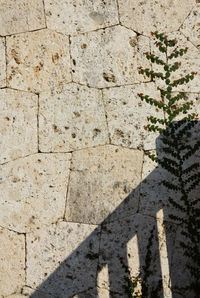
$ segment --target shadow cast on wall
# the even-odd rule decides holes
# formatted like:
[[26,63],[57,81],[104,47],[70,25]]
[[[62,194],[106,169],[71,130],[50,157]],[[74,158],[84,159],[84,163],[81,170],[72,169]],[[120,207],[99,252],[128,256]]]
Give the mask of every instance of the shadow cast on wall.
[[[180,245],[180,241],[191,247],[191,256],[193,247],[182,234],[188,219],[192,217],[199,227],[199,212],[190,215],[187,206],[181,209],[168,201],[173,200],[180,206],[184,206],[184,195],[178,188],[166,187],[170,185],[179,186],[181,177],[177,177],[176,166],[182,167],[182,171],[181,180],[189,191],[187,197],[192,202],[197,202],[199,198],[200,187],[196,185],[191,191],[189,187],[196,181],[199,182],[199,171],[200,153],[198,147],[200,127],[199,123],[188,126],[188,121],[174,127],[171,135],[159,136],[156,141],[158,159],[165,160],[168,170],[159,164],[142,182],[137,188],[133,190],[123,202],[77,247],[43,283],[38,286],[36,291],[30,296],[31,298],[46,297],[56,297],[60,298],[75,297],[99,297],[99,288],[109,288],[109,297],[131,297],[128,291],[130,276],[137,273],[134,267],[138,265],[142,281],[142,297],[166,297],[166,287],[170,286],[171,290],[169,297],[197,297],[189,286],[194,281],[190,271],[187,267],[188,263],[192,266],[192,261],[189,256],[185,256],[185,249]],[[163,226],[166,242],[167,253],[164,257],[169,267],[170,285],[167,285],[168,280],[164,281],[167,277],[163,275],[162,260],[160,253],[162,245],[159,234],[157,217],[161,209],[163,213]],[[140,191],[140,204],[138,213],[133,214],[135,202],[134,198],[137,191]],[[171,155],[169,150],[163,150],[170,145],[174,153],[179,146],[179,157]],[[108,281],[104,280],[104,274],[99,278],[105,267],[108,273]],[[195,209],[199,210],[200,206],[195,203]],[[97,240],[100,236],[100,247]],[[175,162],[169,162],[170,157]],[[190,181],[191,174],[194,179]],[[162,181],[167,181],[165,186]],[[168,140],[166,145],[164,138]],[[196,235],[200,240],[200,235]],[[68,245],[66,238],[66,246]]]

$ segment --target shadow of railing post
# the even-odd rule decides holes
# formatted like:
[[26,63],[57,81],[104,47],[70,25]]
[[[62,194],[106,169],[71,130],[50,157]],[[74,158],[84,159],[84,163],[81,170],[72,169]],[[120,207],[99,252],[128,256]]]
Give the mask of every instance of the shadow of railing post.
[[[178,158],[182,158],[187,152],[192,151],[191,156],[182,163],[182,167],[188,168],[196,164],[192,172],[197,174],[196,179],[198,180],[200,153],[196,150],[191,149],[199,142],[200,128],[199,122],[195,126],[191,128],[192,134],[183,127],[190,122],[180,124],[174,126],[173,133],[159,136],[156,142],[158,159],[165,162],[170,171],[167,170],[167,166],[163,167],[161,162],[141,183],[137,188],[133,190],[115,210],[61,263],[57,269],[53,272],[37,287],[37,291],[30,296],[31,298],[42,297],[37,293],[47,293],[55,297],[63,298],[72,297],[76,294],[76,297],[98,297],[98,283],[97,278],[99,273],[107,266],[108,270],[109,288],[109,293],[110,297],[128,297],[129,295],[125,286],[127,279],[131,279],[130,264],[130,259],[135,257],[135,252],[127,249],[129,242],[137,236],[139,259],[139,265],[141,273],[143,297],[164,298],[164,291],[162,281],[162,271],[160,257],[159,241],[156,216],[160,209],[163,208],[164,220],[164,226],[166,241],[167,253],[169,260],[169,266],[171,289],[171,297],[175,297],[177,292],[184,297],[184,287],[190,282],[188,272],[185,266],[185,261],[184,249],[178,248],[178,242],[175,242],[177,230],[180,238],[179,228],[181,230],[183,223],[187,223],[187,209],[184,215],[184,209],[175,208],[175,204],[169,204],[169,200],[173,200],[178,204],[184,203],[180,196],[184,195],[176,189],[170,188],[170,184],[179,187],[180,177],[172,174],[172,168],[176,169],[175,164],[169,162],[169,155],[171,155],[171,160],[177,157],[169,151],[165,150],[166,146],[172,145],[172,152],[176,152],[175,144],[181,139],[182,145],[182,150]],[[148,208],[139,208],[139,212],[135,214],[131,212],[135,203],[134,198],[134,193],[140,191],[141,196],[140,201],[141,205],[154,203],[154,207],[149,214]],[[191,195],[190,199],[194,201],[199,199],[200,187],[197,187],[187,195]],[[99,236],[100,238],[100,250],[93,249]],[[176,218],[185,218],[186,220],[175,224]],[[152,248],[153,252],[147,255],[147,247]],[[186,172],[185,179],[189,181],[189,173]],[[191,291],[189,297],[197,297]],[[178,261],[178,268],[174,268]],[[153,241],[148,242],[151,236]],[[184,133],[179,133],[182,128]],[[178,240],[185,241],[182,237]],[[163,186],[163,178],[166,182]],[[199,224],[199,218],[197,218],[197,224]],[[142,197],[145,191],[146,196]],[[148,260],[149,264],[145,264]],[[169,214],[172,214],[171,219]],[[177,269],[179,272],[177,276]]]

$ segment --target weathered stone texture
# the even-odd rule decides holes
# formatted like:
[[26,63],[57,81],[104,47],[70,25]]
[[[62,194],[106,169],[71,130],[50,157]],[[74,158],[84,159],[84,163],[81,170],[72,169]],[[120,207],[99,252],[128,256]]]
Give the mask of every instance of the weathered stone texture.
[[[37,290],[30,288],[32,287],[25,286],[22,290],[22,292],[21,297],[20,295],[19,298],[31,297],[31,295],[34,295],[34,298],[55,298],[55,296],[53,296],[47,293],[41,291],[37,291]],[[18,295],[17,297],[16,298],[18,298]],[[12,297],[14,298],[16,297]]]
[[150,35],[152,31],[167,32],[171,32],[179,29],[180,26],[188,15],[195,4],[195,0],[187,1],[189,0],[176,0],[178,1],[170,0],[149,1],[127,0],[119,0],[119,4],[120,20],[122,24],[132,29],[137,32],[146,35]]
[[125,84],[138,83],[144,81],[144,77],[138,73],[137,67],[141,64],[145,66],[149,66],[148,61],[145,61],[143,57],[143,52],[149,51],[149,38],[141,36],[139,38],[133,31],[120,26],[117,26],[108,28],[72,37],[71,38],[71,53],[74,65],[73,66],[73,80],[80,83],[87,84],[94,87],[100,87],[115,86]]
[[116,0],[110,0],[106,1],[98,0],[87,1],[83,0],[76,1],[72,0],[68,1],[61,0],[57,1],[45,0],[45,4],[47,23],[47,28],[66,34],[74,34],[98,29],[112,25],[118,24],[118,16],[117,5]]
[[25,281],[25,239],[24,235],[21,235],[11,231],[4,229],[0,227],[0,294],[4,296],[10,295],[14,292],[18,291],[24,285]]
[[36,92],[40,92],[45,90],[54,88],[63,84],[71,81],[69,47],[69,42],[68,37],[46,29],[43,30],[15,35],[7,37],[7,48],[8,70],[7,76],[8,84],[10,87],[18,89]]
[[147,94],[151,97],[155,98],[159,100],[160,98],[160,93],[156,88],[155,84],[151,83],[146,83],[144,84],[139,84],[132,86],[124,86],[115,88],[111,88],[103,90],[103,96],[111,141],[112,144],[116,145],[120,145],[131,148],[136,148],[155,149],[155,140],[159,133],[150,133],[146,131],[144,127],[147,123],[147,117],[153,115],[161,118],[165,117],[161,111],[141,100],[137,93]]
[[[158,166],[156,162],[154,162],[145,154],[144,159],[140,192],[140,199],[139,212],[142,214],[149,215],[155,217],[157,213],[160,209],[164,209],[164,214],[165,220],[169,220],[168,215],[172,212],[173,208],[170,204],[168,200],[171,193],[162,183],[163,180],[171,179],[172,177],[174,184],[176,180],[174,176],[173,177],[166,171],[160,166]],[[159,152],[158,148],[157,153],[160,159],[162,152]],[[154,150],[152,153],[155,154]]]
[[63,87],[61,87],[52,91],[41,93],[40,98],[40,107],[39,111],[40,115],[39,122],[39,149],[44,152],[64,152],[98,145],[102,145],[108,143],[108,134],[101,91],[74,84],[68,84]]
[[177,235],[173,251],[172,263],[171,272],[175,278],[173,286],[173,291],[179,293],[181,297],[195,297],[194,289],[190,287],[192,282],[194,281],[192,278],[189,268],[191,266],[193,266],[193,262],[189,256],[184,255],[184,249],[182,245],[179,243],[181,242],[190,247],[191,247],[191,254],[192,252],[192,246],[190,241],[180,233],[184,231],[185,231],[183,224],[177,228]]
[[11,0],[0,0],[0,35],[4,36],[12,34],[44,28],[45,26],[44,9],[42,0],[19,0],[15,1]]
[[180,30],[200,51],[200,4],[197,4],[191,12],[189,16],[188,16],[180,29]]
[[5,46],[5,38],[1,38],[0,36],[0,88],[5,87],[6,85],[6,63]]
[[[150,295],[150,291],[157,286],[160,278],[159,261],[160,257],[159,252],[159,244],[166,241],[165,238],[158,239],[156,233],[156,220],[150,217],[144,216],[139,214],[121,219],[117,222],[111,223],[103,226],[103,227],[100,245],[100,253],[99,268],[101,269],[108,265],[108,276],[102,275],[99,279],[98,286],[109,289],[111,296],[116,294],[116,297],[129,297],[126,291],[128,288],[128,284],[126,278],[132,277],[136,277],[140,270],[142,278],[146,274],[148,270],[152,270],[153,274],[146,276],[146,285]],[[151,259],[148,268],[145,262],[147,252],[151,254]],[[152,240],[152,244],[147,251],[147,249],[150,239]],[[163,287],[167,288],[167,279]],[[168,243],[169,247],[171,248],[172,243]],[[171,233],[172,240],[175,236]],[[151,231],[154,230],[154,231],[151,237]]]
[[[96,226],[92,225],[73,223],[60,222],[56,225],[52,225],[40,230],[36,230],[33,234],[29,234],[27,238],[27,285],[34,287],[41,285],[37,290],[54,295],[60,298],[66,298],[95,286],[96,278],[99,244],[99,230]],[[60,263],[60,267],[51,275],[50,275],[57,267]]]
[[[200,16],[198,0],[162,0],[158,1],[114,0],[0,0],[0,190],[0,298],[46,298],[127,297],[128,282],[125,277],[136,277],[140,270],[145,281],[145,274],[152,270],[146,284],[149,292],[162,279],[163,293],[159,292],[158,297],[191,297],[190,293],[171,293],[169,275],[175,286],[187,285],[190,278],[187,268],[187,261],[178,242],[181,238],[180,231],[169,216],[174,210],[169,202],[169,197],[174,197],[174,192],[167,190],[162,180],[177,182],[175,178],[151,161],[146,154],[157,151],[159,158],[163,157],[162,147],[158,133],[147,132],[143,127],[148,124],[147,118],[152,115],[163,119],[163,112],[141,100],[137,93],[141,93],[162,101],[158,87],[166,87],[161,80],[152,81],[138,72],[141,67],[163,72],[163,68],[147,60],[144,53],[151,52],[166,60],[166,55],[159,52],[151,31],[165,32],[171,39],[176,38],[181,48],[188,47],[187,54],[167,62],[181,62],[181,68],[170,76],[172,81],[193,71],[198,73],[193,81],[173,88],[173,92],[184,91],[186,96],[177,105],[194,100],[191,112],[200,113]],[[186,137],[187,144],[200,139],[200,123],[193,132],[190,140]],[[200,157],[200,149],[184,166],[188,166],[192,158],[196,163]],[[145,263],[148,249],[152,250],[149,268]],[[193,198],[199,197],[199,188],[189,194]],[[168,55],[175,48],[167,48]],[[179,194],[175,194],[178,203]],[[145,296],[154,296],[155,292]],[[178,116],[175,120],[183,118]]]
[[63,216],[64,212],[70,162],[70,154],[36,154],[1,166],[0,171],[0,204],[1,208],[0,219],[0,225],[14,230],[20,232],[25,232],[36,228],[44,224],[49,224],[56,221]]
[[125,216],[129,211],[133,213],[136,212],[138,205],[138,194],[137,190],[134,194],[132,192],[140,182],[140,179],[143,155],[141,151],[128,149],[108,145],[110,146],[105,146],[77,151],[72,153],[72,162],[68,195],[67,199],[66,218],[67,221],[75,221],[87,223],[97,224],[104,220],[108,215],[118,207],[128,195],[132,193],[131,197],[131,206],[130,210],[123,205],[115,214],[115,220],[117,220],[117,216]]
[[0,100],[1,104],[0,115],[0,146],[1,150],[0,163],[4,163],[27,155],[29,154],[36,153],[38,149],[37,130],[37,118],[38,100],[37,96],[30,93],[24,92],[8,89],[0,89]]

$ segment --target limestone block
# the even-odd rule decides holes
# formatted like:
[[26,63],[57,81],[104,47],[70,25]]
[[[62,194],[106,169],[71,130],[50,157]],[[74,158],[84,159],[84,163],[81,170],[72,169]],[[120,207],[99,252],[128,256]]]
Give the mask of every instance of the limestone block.
[[[22,298],[27,297],[32,297],[31,295],[35,295],[33,297],[36,298],[55,298],[55,296],[53,296],[47,293],[35,290],[30,287],[26,286],[22,289]],[[14,296],[13,298],[15,298]],[[17,296],[16,298],[18,298]]]
[[137,93],[142,93],[158,100],[160,100],[160,93],[157,89],[154,83],[148,83],[144,84],[139,84],[131,86],[125,86],[113,88],[105,89],[103,91],[103,97],[108,124],[109,131],[112,144],[126,146],[124,147],[135,148],[155,149],[155,140],[159,133],[150,133],[143,128],[147,125],[147,117],[153,115],[163,119],[164,117],[163,113],[155,107],[148,104],[140,99]]
[[26,0],[17,0],[13,5],[13,0],[0,0],[0,35],[4,36],[27,31],[30,31],[43,28],[45,27],[44,9],[42,0],[31,0],[33,1]]
[[[140,199],[139,212],[142,214],[148,215],[156,217],[159,210],[162,209],[164,214],[164,220],[173,221],[169,218],[169,214],[174,213],[174,207],[171,206],[168,200],[170,196],[174,197],[174,192],[168,190],[162,183],[163,180],[171,181],[171,183],[173,178],[173,183],[177,184],[177,179],[166,171],[162,167],[157,165],[157,163],[152,161],[146,154],[144,157],[144,161],[142,173],[142,181],[140,191]],[[162,151],[157,150],[159,158],[162,158]],[[179,195],[175,192],[178,200]],[[150,152],[155,154],[155,151]],[[179,215],[178,211],[176,214]]]
[[25,281],[25,240],[24,236],[8,230],[0,228],[0,264],[1,262],[0,269],[0,295],[9,295],[18,290],[24,285]]
[[[24,295],[19,293],[14,293],[16,294],[13,294],[5,297],[8,298],[23,298],[28,297]],[[42,298],[42,297],[41,296],[41,298]]]
[[0,99],[1,103],[0,118],[0,144],[1,150],[0,163],[4,163],[30,154],[36,153],[38,149],[37,130],[37,120],[38,98],[36,95],[30,93],[24,92],[8,89],[0,89]]
[[1,38],[0,36],[0,88],[5,87],[6,85],[6,64],[5,47],[5,38]]
[[104,1],[100,0],[84,1],[85,0],[75,1],[74,0],[66,1],[62,0],[56,1],[45,0],[45,6],[47,22],[47,28],[66,34],[74,34],[98,29],[119,23],[118,18],[118,14],[116,0],[112,0]]
[[8,72],[7,77],[9,86],[16,89],[25,90],[36,92],[40,92],[45,90],[54,88],[70,81],[71,81],[69,47],[68,37],[58,33],[45,29],[39,31],[24,33],[7,37],[7,54],[8,64],[7,68]]
[[[18,293],[11,295],[5,297],[8,298],[24,298],[25,296],[21,294],[16,294]],[[2,297],[3,297],[3,296],[2,295]]]
[[[172,261],[172,266],[171,270],[172,274],[174,277],[173,289],[174,291],[179,293],[181,297],[187,297],[189,296],[194,297],[196,296],[194,292],[193,291],[194,285],[191,283],[195,281],[192,277],[189,269],[188,266],[194,266],[194,264],[190,257],[189,257],[184,254],[185,250],[184,249],[180,244],[180,242],[184,243],[187,246],[191,247],[191,254],[193,250],[193,246],[194,247],[188,239],[181,234],[181,232],[186,231],[184,230],[184,226],[183,224],[178,227],[177,231],[177,235],[174,247]],[[189,288],[186,287],[191,287]]]
[[179,28],[194,6],[195,4],[195,0],[188,1],[186,0],[176,0],[178,1],[171,0],[149,1],[127,0],[119,0],[119,6],[120,20],[122,24],[132,29],[137,32],[146,35],[150,35],[151,31],[167,32],[171,32],[179,29]]
[[55,90],[41,93],[40,97],[39,122],[39,126],[40,130],[39,135],[39,147],[41,151],[47,152],[51,151],[58,152],[64,152],[98,145],[102,145],[108,143],[108,134],[101,91],[86,87],[87,86],[81,86],[74,84],[68,84]]
[[144,63],[148,68],[149,64],[148,61],[144,61],[143,52],[149,51],[149,41],[147,37],[140,36],[138,37],[133,31],[120,26],[113,26],[115,27],[108,28],[71,37],[71,52],[73,64],[73,81],[82,83],[90,85],[90,86],[103,88],[103,87],[120,85],[125,84],[137,83],[145,80],[144,77],[138,74],[138,66]]
[[14,230],[20,232],[25,232],[36,228],[42,225],[54,222],[63,216],[65,204],[70,162],[70,154],[35,154],[1,166],[0,171],[0,202],[1,208],[0,221],[0,225]]
[[[194,76],[194,79],[187,84],[179,85],[173,88],[173,91],[179,91],[199,93],[200,91],[200,84],[199,86],[200,75],[199,71],[200,67],[200,59],[199,50],[190,42],[186,38],[183,34],[178,31],[167,35],[169,39],[177,39],[178,43],[177,44],[179,49],[188,47],[188,51],[182,56],[177,57],[168,61],[172,66],[176,62],[181,62],[180,68],[176,71],[171,73],[170,80],[172,82],[192,72],[197,72],[198,74]],[[154,53],[165,61],[165,57],[164,54],[160,53],[158,49],[155,44],[155,39],[151,39],[151,45],[152,53]],[[153,71],[159,71],[163,72],[163,67],[153,63]],[[155,81],[158,86],[166,88],[166,84],[160,79]],[[174,49],[174,47],[168,49],[168,57]]]
[[107,298],[111,297],[109,295],[109,291],[107,289],[99,288],[98,287],[93,289],[92,289],[88,291],[85,291],[77,294],[72,297],[69,298],[89,298],[94,297],[103,298]]
[[[126,290],[128,290],[129,286],[127,278],[134,278],[140,273],[143,278],[148,289],[148,294],[157,286],[161,277],[160,262],[160,258],[162,258],[159,253],[160,243],[164,241],[166,246],[166,240],[158,237],[156,228],[157,224],[155,219],[137,214],[137,215],[126,217],[116,222],[104,225],[102,230],[100,246],[99,271],[106,267],[107,267],[107,274],[101,274],[101,276],[98,280],[98,286],[109,289],[111,295],[117,293],[115,297],[128,297]],[[146,259],[147,253],[151,253],[151,259],[149,264],[147,264]],[[152,270],[153,274],[145,278],[145,274],[147,274],[148,270]],[[166,228],[172,238],[174,239],[174,236],[169,229]],[[168,245],[171,249],[171,237]],[[150,238],[153,244],[149,245]],[[167,282],[162,286],[167,287]],[[146,297],[154,297],[150,295],[146,295]]]
[[28,285],[34,288],[38,286],[37,290],[61,298],[66,298],[93,287],[95,287],[98,257],[100,230],[96,227],[98,226],[75,223],[60,222],[56,225],[48,226],[41,230],[37,230],[32,234],[28,234],[27,239],[27,285]]
[[180,30],[189,40],[190,41],[200,50],[200,4],[197,4],[193,9],[190,14],[181,27]]
[[80,150],[72,153],[72,162],[68,195],[67,199],[66,218],[67,221],[75,221],[87,223],[97,224],[104,220],[107,216],[113,212],[113,216],[110,216],[110,220],[117,220],[119,216],[126,216],[130,211],[132,215],[137,210],[138,202],[138,189],[134,193],[133,191],[140,182],[140,177],[143,155],[141,151],[117,147],[108,145],[100,147]]

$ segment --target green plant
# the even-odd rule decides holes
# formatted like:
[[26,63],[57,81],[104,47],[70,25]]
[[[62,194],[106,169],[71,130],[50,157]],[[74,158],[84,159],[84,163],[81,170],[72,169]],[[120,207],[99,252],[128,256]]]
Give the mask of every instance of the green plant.
[[130,278],[130,280],[128,280],[128,294],[130,298],[142,298],[141,287],[142,281],[140,277],[140,274],[137,274],[137,275]]
[[[182,230],[182,239],[180,243],[184,256],[188,258],[188,267],[191,277],[191,283],[189,287],[182,288],[182,291],[190,289],[193,290],[195,297],[198,297],[200,290],[200,284],[199,280],[200,272],[200,250],[199,246],[200,240],[200,217],[199,198],[193,197],[194,191],[200,183],[200,176],[199,163],[192,158],[200,147],[200,141],[198,140],[192,143],[188,143],[198,122],[198,114],[190,112],[193,102],[184,102],[185,92],[175,92],[174,88],[180,85],[189,83],[197,73],[193,72],[174,80],[171,78],[172,73],[177,71],[181,65],[181,62],[173,62],[174,58],[182,57],[187,52],[188,48],[178,48],[176,39],[170,39],[163,33],[155,32],[151,34],[156,38],[155,44],[162,56],[166,55],[164,60],[152,53],[145,53],[147,59],[152,63],[162,66],[163,72],[157,72],[151,69],[139,67],[138,72],[154,81],[158,79],[164,82],[164,88],[156,87],[160,92],[160,99],[156,99],[142,93],[137,94],[141,100],[163,111],[163,118],[152,116],[147,118],[148,123],[144,128],[150,132],[159,132],[162,145],[162,156],[147,153],[150,158],[157,163],[171,175],[172,181],[167,180],[162,181],[163,185],[173,194],[169,198],[169,202],[174,209],[174,213],[169,215],[171,219],[184,227]],[[169,48],[174,48],[169,54]],[[147,297],[144,292],[141,297]],[[177,117],[182,120],[177,121]]]
[[145,262],[145,264],[142,269],[143,272],[139,273],[135,276],[132,276],[128,281],[128,286],[129,290],[128,293],[130,298],[142,298],[146,297],[153,298],[157,298],[161,297],[160,295],[160,291],[162,288],[162,279],[161,281],[160,279],[158,283],[152,282],[151,276],[152,277],[154,273],[151,268],[152,262],[153,264],[152,257],[152,253],[153,243],[155,239],[155,226],[150,230],[150,235],[148,239],[148,243],[146,249],[147,253],[146,254],[144,264]]

